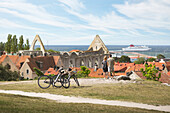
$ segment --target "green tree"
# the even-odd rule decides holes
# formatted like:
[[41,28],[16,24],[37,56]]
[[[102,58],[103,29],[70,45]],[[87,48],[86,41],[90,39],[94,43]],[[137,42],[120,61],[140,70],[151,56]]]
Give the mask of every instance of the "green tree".
[[89,73],[90,75],[90,70],[85,66],[80,66],[81,70],[81,71],[78,72],[78,77],[88,77]]
[[152,62],[157,60],[154,58],[150,58],[146,60],[149,62]]
[[30,46],[29,48],[29,40],[27,38],[25,46],[25,50],[29,50]]
[[145,58],[144,57],[141,57],[137,58],[137,60],[133,62],[136,64],[144,64],[145,60]]
[[39,76],[45,75],[40,71],[42,70],[40,70],[35,67],[33,69],[35,73]]
[[0,43],[0,51],[4,51],[5,49],[5,43],[1,42]]
[[15,34],[12,39],[11,48],[11,52],[16,53],[18,50],[18,44],[17,39]]
[[20,75],[19,74],[19,73],[15,71],[14,72],[10,71],[7,67],[6,69],[7,66],[3,67],[4,66],[0,65],[0,81],[14,81],[19,80]]
[[146,79],[150,80],[159,81],[159,80],[161,77],[161,73],[158,74],[158,76],[156,75],[158,72],[158,71],[155,66],[154,64],[153,67],[151,63],[148,67],[148,65],[145,65],[145,69],[141,68],[141,70],[143,74],[144,77],[145,75]]
[[47,52],[56,53],[61,53],[58,51],[56,51],[52,49],[48,49],[50,50],[46,50]]
[[22,34],[19,38],[19,42],[18,47],[19,50],[24,50],[24,41],[23,36]]
[[123,54],[119,60],[119,62],[125,62],[123,63],[131,62],[129,57],[124,55]]
[[9,53],[11,52],[11,48],[12,36],[11,34],[8,34],[7,41],[5,44],[5,50],[8,54]]
[[158,54],[157,57],[157,59],[164,59],[166,57],[164,55],[160,54]]
[[35,50],[41,50],[38,46]]

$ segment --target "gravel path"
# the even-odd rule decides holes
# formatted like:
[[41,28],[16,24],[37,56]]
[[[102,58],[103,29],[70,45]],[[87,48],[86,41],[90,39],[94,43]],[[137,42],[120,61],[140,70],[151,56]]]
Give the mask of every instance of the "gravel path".
[[58,102],[67,103],[85,103],[98,104],[107,105],[118,106],[131,107],[144,109],[153,110],[163,111],[170,112],[170,106],[156,106],[150,105],[139,103],[130,102],[120,101],[114,101],[95,99],[79,97],[74,97],[59,95],[52,94],[46,93],[40,93],[30,92],[26,92],[14,90],[0,90],[0,93],[12,94],[25,96],[34,97],[39,97],[48,99],[55,100]]

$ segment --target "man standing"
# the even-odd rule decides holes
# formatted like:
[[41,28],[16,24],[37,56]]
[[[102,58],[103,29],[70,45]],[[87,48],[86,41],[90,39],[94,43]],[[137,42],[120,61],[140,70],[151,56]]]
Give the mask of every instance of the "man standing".
[[114,75],[114,62],[115,64],[113,57],[112,59],[112,55],[110,53],[108,60],[107,59],[108,63],[108,71],[110,75],[110,76]]

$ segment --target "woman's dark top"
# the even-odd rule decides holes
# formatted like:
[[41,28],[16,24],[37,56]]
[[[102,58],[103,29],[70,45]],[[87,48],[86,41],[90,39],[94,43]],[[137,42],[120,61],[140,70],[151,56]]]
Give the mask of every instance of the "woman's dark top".
[[108,72],[108,70],[107,61],[102,61],[103,67],[103,72]]

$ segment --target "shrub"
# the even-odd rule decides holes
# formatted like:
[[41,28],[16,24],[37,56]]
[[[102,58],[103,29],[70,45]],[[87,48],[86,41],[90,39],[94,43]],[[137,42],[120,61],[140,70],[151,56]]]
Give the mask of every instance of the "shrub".
[[131,62],[129,57],[124,55],[123,54],[120,58],[114,57],[113,57],[116,62],[124,63]]
[[0,66],[0,81],[15,81],[19,80],[20,75],[19,74],[19,73],[15,71],[13,72],[6,68],[1,65]]
[[145,65],[145,71],[142,67],[141,70],[143,74],[144,77],[145,75],[146,79],[150,80],[159,81],[159,79],[161,78],[161,74],[160,72],[157,77],[156,75],[158,72],[158,71],[155,66],[154,64],[153,67],[151,63],[148,67],[148,65]]
[[160,54],[158,54],[157,57],[157,59],[164,59],[166,57],[164,55]]
[[42,71],[34,67],[33,70],[34,68],[35,73],[39,76],[45,75],[41,72]]
[[137,58],[137,60],[133,62],[136,64],[144,64],[145,60],[145,58],[144,57],[141,57]]
[[88,77],[89,73],[90,75],[90,70],[85,66],[80,66],[81,70],[82,71],[78,71],[77,76],[79,78],[84,77]]
[[146,61],[151,62],[156,61],[156,59],[154,58],[150,58]]

